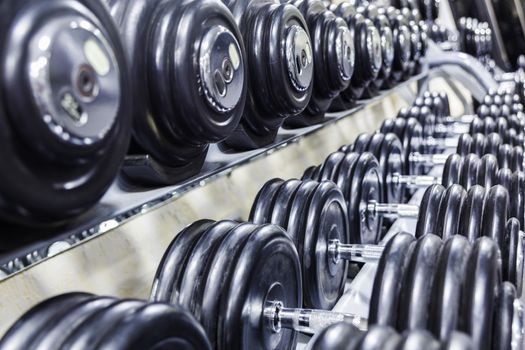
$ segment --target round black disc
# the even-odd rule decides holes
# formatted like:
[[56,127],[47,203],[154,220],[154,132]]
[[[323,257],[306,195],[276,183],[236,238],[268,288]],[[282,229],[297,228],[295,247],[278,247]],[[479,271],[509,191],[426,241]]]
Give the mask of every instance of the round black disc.
[[465,200],[467,193],[463,187],[459,185],[452,185],[445,190],[439,207],[437,223],[436,234],[445,239],[458,234],[459,232],[461,209]]
[[426,189],[421,202],[419,212],[416,229],[416,237],[419,238],[429,233],[438,234],[437,225],[440,203],[445,191],[444,187],[438,184],[434,184]]
[[266,182],[264,186],[260,189],[255,199],[249,215],[249,221],[250,221],[256,224],[262,224],[270,222],[271,212],[271,208],[273,205],[274,198],[280,186],[283,184],[284,180],[276,178]]
[[514,303],[519,294],[517,292],[514,286],[508,282],[504,282],[500,285],[499,289],[496,307],[496,312],[493,327],[493,342],[492,349],[506,349],[504,350],[512,349],[512,337],[513,327],[514,307]]
[[483,218],[483,208],[485,201],[485,196],[486,192],[484,188],[476,184],[469,189],[461,210],[459,233],[467,238],[471,244],[482,235],[481,231]]
[[443,170],[442,179],[442,184],[446,189],[453,184],[459,183],[459,178],[461,170],[463,159],[460,155],[456,154],[451,154],[447,159]]

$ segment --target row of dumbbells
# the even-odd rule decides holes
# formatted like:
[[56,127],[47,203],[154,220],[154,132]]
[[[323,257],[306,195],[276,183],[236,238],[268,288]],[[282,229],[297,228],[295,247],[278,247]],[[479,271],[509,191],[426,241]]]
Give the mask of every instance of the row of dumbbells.
[[175,184],[201,171],[210,143],[221,143],[221,147],[236,151],[258,148],[272,144],[281,125],[293,128],[320,122],[327,111],[348,109],[359,99],[377,94],[380,89],[389,88],[419,71],[427,47],[426,26],[416,10],[408,11],[347,1],[334,3],[311,0],[284,2],[245,0],[232,1],[204,0],[192,1],[86,0],[15,3],[3,0],[2,36],[6,54],[3,61],[1,121],[3,125],[0,140],[4,164],[0,176],[0,216],[2,220],[19,225],[57,225],[84,213],[100,199],[119,173],[124,182],[149,186]]
[[[522,290],[524,252],[523,213],[524,180],[523,171],[500,168],[492,138],[481,148],[485,155],[449,156],[441,180],[445,186],[435,184],[426,188],[420,206],[383,202],[384,169],[373,154],[396,135],[378,133],[365,142],[361,140],[329,156],[318,171],[306,170],[303,180],[272,180],[265,184],[255,198],[248,222],[200,220],[178,233],[160,262],[152,287],[151,304],[117,308],[123,302],[84,296],[82,300],[68,301],[78,295],[60,296],[38,305],[19,320],[2,339],[0,347],[16,349],[54,344],[51,348],[68,348],[69,344],[86,344],[88,338],[94,349],[115,343],[114,348],[136,344],[158,344],[165,329],[153,311],[148,319],[144,310],[158,308],[160,313],[171,313],[184,332],[171,331],[166,337],[189,346],[206,347],[222,349],[294,349],[298,332],[317,335],[310,346],[315,349],[347,348],[372,349],[390,346],[394,349],[425,348],[509,349],[523,338],[523,306],[519,300]],[[377,263],[367,320],[352,314],[331,312],[344,290],[350,264],[371,263]],[[417,217],[416,232],[391,233],[385,246],[378,245],[384,233],[380,219],[383,214]],[[427,109],[443,105],[443,98],[427,99]],[[379,154],[388,161],[392,157],[387,148]],[[170,310],[161,302],[178,305]],[[400,150],[396,153],[401,160],[402,148],[397,141]],[[192,320],[192,330],[188,329],[188,319]],[[351,152],[360,146],[360,153]]]
[[493,46],[492,31],[488,22],[480,21],[474,18],[461,17],[458,24],[460,50],[477,58],[484,63],[488,63],[491,59]]

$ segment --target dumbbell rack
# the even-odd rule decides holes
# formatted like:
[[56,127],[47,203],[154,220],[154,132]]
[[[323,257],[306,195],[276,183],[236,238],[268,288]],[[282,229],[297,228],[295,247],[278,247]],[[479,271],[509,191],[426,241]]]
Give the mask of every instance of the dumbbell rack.
[[[350,111],[329,115],[323,124],[296,130],[281,130],[278,141],[264,149],[237,154],[220,151],[215,145],[211,150],[204,169],[200,174],[180,185],[152,190],[136,188],[122,188],[123,184],[115,183],[99,205],[70,228],[54,236],[0,257],[0,266],[5,274],[0,276],[0,290],[3,296],[0,303],[0,334],[4,333],[13,321],[34,304],[53,295],[75,290],[124,297],[147,298],[158,262],[175,233],[195,220],[202,218],[219,219],[247,219],[248,211],[258,189],[271,177],[293,178],[301,176],[301,170],[310,165],[320,163],[331,151],[351,142],[362,132],[374,132],[385,118],[395,116],[398,110],[412,102],[420,86],[436,80],[440,89],[448,87],[443,79],[434,77],[442,75],[439,69],[429,70],[372,99],[364,101]],[[354,297],[359,297],[361,288],[370,288],[374,268],[366,266],[354,281],[336,309],[365,315]]]

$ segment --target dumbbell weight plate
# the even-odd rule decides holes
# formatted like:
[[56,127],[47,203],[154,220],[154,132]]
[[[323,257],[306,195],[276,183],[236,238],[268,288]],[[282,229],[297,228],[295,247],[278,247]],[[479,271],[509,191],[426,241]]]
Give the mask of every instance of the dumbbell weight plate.
[[462,298],[460,316],[459,329],[471,335],[475,347],[482,350],[491,348],[492,332],[497,291],[495,287],[501,284],[501,258],[499,250],[496,243],[492,240],[483,236],[475,242],[467,263]]
[[345,153],[341,152],[334,152],[328,156],[321,167],[319,179],[313,179],[317,181],[331,180],[335,178],[335,174],[337,173],[339,165],[345,156]]
[[395,348],[397,350],[410,350],[417,349],[436,350],[440,350],[440,345],[438,341],[436,341],[432,334],[425,330],[421,329],[405,333],[404,333],[400,342]]
[[31,343],[42,327],[45,327],[50,320],[55,317],[59,317],[66,314],[75,306],[80,303],[93,297],[90,293],[68,293],[48,299],[38,304],[20,318],[16,322],[3,337],[0,343],[0,347],[7,349],[20,350],[28,349]]
[[352,350],[363,349],[363,347],[358,344],[367,336],[367,333],[362,332],[352,325],[345,322],[339,322],[323,329],[312,341],[311,350],[319,350],[323,349],[338,350]]
[[282,301],[285,307],[301,307],[302,301],[301,270],[297,251],[292,241],[282,229],[273,225],[268,225],[254,230],[247,241],[231,270],[231,279],[228,283],[227,298],[221,302],[220,321],[218,336],[220,340],[219,349],[261,349],[265,348],[280,349],[289,349],[294,347],[296,339],[296,332],[284,329],[279,333],[275,333],[268,329],[263,310],[267,303],[277,300]]
[[486,147],[483,153],[484,154],[490,154],[497,155],[499,149],[503,143],[503,142],[499,134],[495,133],[491,133],[486,136],[487,143],[486,141]]
[[459,183],[459,178],[462,166],[463,160],[461,156],[457,154],[453,154],[447,158],[446,162],[444,166],[442,177],[442,185],[446,188],[450,187],[451,185]]
[[[306,226],[308,218],[304,214],[308,212],[308,206],[311,201],[313,194],[319,185],[316,181],[303,181],[300,185],[291,203],[290,211],[286,228],[287,233],[292,239],[299,253],[303,251]],[[302,267],[303,265],[302,260],[303,256],[300,254],[299,256]]]
[[488,190],[485,200],[483,210],[482,232],[482,236],[488,237],[496,242],[500,250],[504,265],[507,265],[509,257],[508,246],[507,248],[505,237],[507,220],[509,209],[509,193],[501,185],[496,185]]
[[225,220],[214,223],[206,230],[202,233],[190,254],[186,266],[180,279],[180,287],[176,302],[194,314],[202,307],[199,303],[202,299],[202,287],[204,283],[204,279],[210,270],[210,263],[218,248],[229,232],[239,225],[237,222]]
[[394,329],[390,327],[381,326],[375,325],[371,325],[368,330],[364,338],[360,339],[359,346],[355,349],[364,350],[382,350],[386,348],[387,343],[393,340],[395,341],[399,341],[400,337]]
[[259,191],[254,201],[249,217],[249,221],[258,224],[264,224],[270,222],[271,209],[277,191],[284,181],[285,180],[279,179],[273,179],[265,183],[265,184]]
[[292,202],[299,187],[302,182],[296,179],[291,179],[284,182],[278,189],[274,199],[274,203],[271,210],[271,214],[270,221],[267,222],[272,223],[284,228],[287,229],[287,225]]
[[93,297],[84,300],[76,304],[65,314],[52,317],[46,323],[33,338],[30,348],[43,350],[55,348],[60,348],[69,335],[85,320],[93,313],[115,302],[115,298],[103,297]]
[[471,152],[479,156],[477,157],[482,157],[485,153],[487,146],[485,134],[477,133],[472,136],[472,147]]
[[351,152],[346,154],[345,158],[341,161],[340,165],[334,179],[339,188],[341,189],[348,203],[351,194],[352,196],[351,189],[351,181],[350,181],[352,174],[355,164],[359,158],[360,155],[357,153]]
[[367,207],[370,202],[382,203],[382,179],[380,173],[378,162],[372,154],[365,152],[359,156],[359,158],[355,163],[350,177],[351,185],[349,195],[347,198],[350,226],[354,232],[359,233],[358,243],[365,244],[375,244],[379,241],[382,228],[382,217],[369,212]]
[[353,145],[352,152],[358,153],[362,153],[366,151],[368,144],[370,141],[372,137],[372,135],[367,133],[363,133],[358,136]]
[[521,172],[514,172],[511,179],[510,192],[512,198],[510,203],[511,207],[510,215],[519,219],[521,228],[525,228],[525,175]]
[[429,329],[439,340],[443,341],[449,338],[451,334],[458,327],[460,308],[463,302],[461,298],[461,290],[463,281],[465,277],[467,262],[471,251],[471,247],[468,241],[465,237],[457,235],[452,237],[445,241],[439,257],[437,273],[434,278],[433,289],[430,307]]
[[381,133],[385,134],[393,132],[394,126],[394,121],[396,120],[388,118],[384,120],[381,125],[380,130]]
[[515,171],[523,171],[524,155],[523,146],[515,146],[512,151],[511,154],[511,163],[510,168]]
[[512,337],[513,327],[514,307],[514,303],[518,295],[514,286],[508,282],[503,282],[499,288],[498,296],[497,300],[495,317],[493,327],[493,340],[492,349],[512,349]]
[[442,346],[441,350],[475,350],[471,340],[469,336],[462,332],[454,331],[448,340],[444,342],[443,346]]
[[371,296],[369,311],[369,324],[375,324],[393,327],[396,327],[402,284],[407,272],[407,268],[414,242],[414,237],[407,233],[402,232],[394,236],[386,245],[378,265]]
[[466,190],[462,186],[455,184],[446,189],[441,200],[438,213],[437,226],[436,230],[438,235],[444,239],[446,239],[459,233],[460,218],[461,210],[467,194]]
[[212,260],[207,276],[203,276],[203,283],[201,285],[202,297],[200,313],[195,316],[200,321],[207,333],[211,343],[214,348],[218,348],[221,341],[218,331],[219,316],[221,305],[226,302],[229,285],[238,254],[243,247],[253,231],[258,226],[245,223],[238,226],[229,233],[221,243],[216,252]]
[[497,179],[498,163],[497,158],[493,155],[487,154],[480,158],[480,164],[478,170],[478,177],[477,184],[481,185],[487,189],[489,189],[497,183]]
[[369,145],[369,151],[376,155],[382,170],[384,190],[383,199],[388,203],[403,203],[406,189],[405,185],[397,183],[393,183],[392,176],[396,174],[404,174],[405,168],[405,161],[401,142],[395,134],[391,133],[384,135],[377,151],[374,148],[374,140]]
[[190,225],[180,232],[170,245],[164,254],[154,278],[151,296],[152,300],[170,302],[175,301],[172,297],[177,297],[179,292],[180,284],[185,267],[192,250],[203,232],[210,228],[213,223],[211,220],[200,220]]
[[347,265],[346,261],[335,262],[327,253],[327,242],[337,240],[343,243],[349,243],[349,226],[345,200],[340,191],[333,182],[321,182],[310,200],[306,214],[306,224],[304,234],[304,242],[303,251],[298,251],[302,256],[303,288],[305,292],[304,303],[306,307],[317,309],[332,309],[344,291],[347,273]]
[[94,347],[119,321],[128,315],[132,314],[139,308],[143,306],[147,302],[140,300],[122,300],[110,305],[103,309],[96,312],[91,315],[78,327],[73,331],[65,341],[63,347],[65,349],[88,349]]
[[445,189],[442,185],[435,184],[426,189],[421,202],[419,212],[416,229],[416,237],[419,238],[429,233],[437,234],[437,226],[439,209],[441,201],[444,195]]
[[458,144],[456,149],[456,153],[462,156],[465,156],[471,153],[474,153],[472,152],[473,146],[473,140],[471,135],[467,134],[462,134],[458,139]]
[[147,304],[139,308],[132,314],[126,316],[107,333],[97,346],[98,348],[115,349],[153,349],[162,347],[167,348],[200,349],[212,350],[211,345],[201,325],[193,318],[189,312],[175,305],[168,305],[160,303],[154,303],[152,304]]
[[460,225],[459,230],[459,234],[465,236],[471,244],[478,238],[482,236],[481,231],[483,216],[483,209],[485,201],[485,197],[486,191],[482,186],[474,185],[467,190],[467,195],[461,209]]
[[425,167],[414,162],[410,161],[410,154],[419,153],[423,152],[422,141],[423,130],[418,121],[414,118],[409,118],[404,123],[396,121],[394,131],[403,143],[403,147],[406,153],[405,164],[407,168],[406,170],[406,174],[415,175],[421,175],[426,173]]
[[313,176],[316,170],[317,166],[309,166],[304,172],[301,178],[301,180],[309,180],[313,179]]
[[519,221],[515,218],[511,218],[507,221],[506,225],[505,246],[508,247],[508,259],[503,266],[503,279],[512,283],[516,288],[518,295],[521,295],[523,280],[523,262],[518,259],[523,259],[522,254],[523,249],[520,245],[520,226]]
[[408,330],[425,329],[428,327],[429,311],[429,306],[431,302],[431,296],[433,280],[437,267],[439,254],[442,244],[442,240],[437,236],[432,234],[428,234],[418,239],[416,243],[401,290],[401,297],[399,305],[398,330]]
[[478,170],[480,163],[480,159],[476,154],[470,153],[465,156],[461,168],[459,176],[459,182],[457,182],[467,190],[477,183]]

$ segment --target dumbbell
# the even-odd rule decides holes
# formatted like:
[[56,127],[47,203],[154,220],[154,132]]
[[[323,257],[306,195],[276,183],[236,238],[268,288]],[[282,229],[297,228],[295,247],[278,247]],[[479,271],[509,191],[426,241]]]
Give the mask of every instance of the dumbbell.
[[412,14],[412,12],[407,8],[403,8],[405,9],[401,9],[401,13],[404,19],[404,24],[409,28],[410,32],[410,40],[411,44],[410,61],[409,65],[404,73],[403,78],[405,80],[411,76],[419,72],[422,58],[425,56],[428,45],[427,43],[428,39],[427,35],[423,31],[421,27]]
[[333,100],[331,110],[336,111],[346,110],[354,105],[357,100],[363,96],[364,91],[371,81],[376,79],[381,69],[383,59],[380,33],[372,21],[366,18],[362,13],[358,13],[355,7],[351,3],[343,2],[337,5],[333,4],[329,6],[329,9],[338,16],[345,20],[354,39],[355,55],[355,67],[349,87],[345,90],[341,92],[339,96]]
[[[433,138],[424,139],[422,128],[418,121],[413,118],[405,119],[400,118],[393,120],[385,120],[381,126],[380,132],[385,134],[390,133],[396,134],[402,142],[405,158],[405,164],[407,167],[407,174],[421,174],[425,172],[425,167],[445,164],[448,154],[429,154],[421,153],[429,149],[429,146],[439,144],[449,146],[456,144],[456,152],[461,155],[472,153],[482,156],[485,154],[496,154],[501,167],[508,167],[515,171],[523,169],[523,148],[519,146],[513,147],[505,143],[498,134],[492,133],[487,136],[478,133],[471,136],[467,134],[463,134],[456,140],[447,140],[443,143],[435,142]],[[364,135],[356,150],[360,150],[368,141],[366,135]]]
[[459,39],[461,50],[481,60],[482,62],[490,58],[492,51],[492,31],[488,22],[483,22],[473,18],[467,18],[464,17],[460,18],[458,27],[459,31]]
[[[284,228],[295,244],[299,253],[303,268],[303,274],[306,288],[304,301],[306,306],[327,309],[332,308],[343,290],[345,282],[344,265],[337,269],[330,264],[337,264],[342,260],[360,263],[376,262],[381,255],[383,248],[371,244],[379,242],[380,237],[362,237],[369,232],[359,230],[359,226],[354,226],[347,209],[343,193],[330,181],[323,182],[273,179],[266,183],[258,193],[250,211],[249,221],[258,224],[274,224]],[[460,185],[452,185],[446,189],[440,185],[433,185],[426,190],[417,214],[416,237],[420,237],[428,233],[433,233],[444,238],[459,234],[466,236],[472,242],[483,235],[495,240],[502,251],[505,279],[515,284],[520,293],[523,270],[523,238],[518,220],[514,218],[507,220],[508,193],[502,186],[496,186],[486,191],[480,186],[474,186],[466,192]],[[362,242],[370,243],[363,246]]]
[[296,0],[291,3],[298,8],[305,19],[310,33],[313,37],[312,48],[314,63],[313,92],[309,103],[303,113],[286,119],[286,125],[293,127],[302,127],[320,122],[329,108],[333,99],[342,91],[347,89],[354,71],[355,60],[354,39],[345,21],[327,9],[325,5],[319,0]]
[[364,16],[370,19],[378,30],[380,36],[381,42],[382,61],[380,70],[376,78],[371,81],[365,89],[364,95],[367,97],[374,97],[382,87],[385,80],[389,78],[391,72],[394,59],[394,39],[392,30],[390,27],[390,23],[387,17],[383,14],[379,14],[379,9],[374,5],[370,4],[365,8],[365,12]]
[[453,349],[474,350],[472,340],[464,333],[455,331],[446,341],[439,341],[429,332],[425,330],[418,330],[406,331],[400,334],[391,327],[385,326],[374,325],[364,332],[351,324],[343,321],[332,325],[324,329],[320,332],[312,339],[307,348],[309,350],[340,349],[352,350],[367,349],[394,349],[398,350],[421,349],[429,349],[433,350],[444,349]]
[[[366,152],[361,154],[350,152],[346,154],[341,152],[329,157],[317,172],[310,167],[304,172],[303,179],[330,180],[337,184],[342,191],[347,202],[351,227],[362,234],[362,240],[354,243],[376,243],[382,229],[383,218],[417,217],[419,212],[419,206],[385,202],[384,194],[385,190],[382,171],[378,161],[373,154]],[[478,183],[488,189],[499,182],[507,189],[510,202],[508,206],[508,215],[517,218],[523,226],[524,216],[525,177],[522,172],[516,172],[509,177],[509,173],[497,172],[497,162],[493,156],[485,156],[476,169],[470,166],[471,160],[464,165],[459,155],[453,155],[447,163],[441,181],[447,187],[453,184],[463,184],[470,187]],[[391,182],[393,186],[386,188],[391,192],[402,190],[404,182],[400,174],[397,181]],[[430,182],[420,186],[425,187],[431,184]],[[431,180],[435,183],[436,179]]]
[[129,78],[123,49],[119,39],[116,27],[100,1],[75,0],[67,2],[51,0],[44,2],[23,2],[1,1],[0,35],[4,52],[0,65],[3,71],[0,84],[2,88],[0,108],[0,149],[2,153],[2,168],[0,175],[0,219],[8,223],[23,226],[54,226],[61,225],[88,210],[100,199],[115,179],[128,147],[131,131]]
[[120,350],[141,349],[159,349],[168,346],[187,349],[212,349],[203,328],[190,313],[177,306],[164,303],[149,303],[145,301],[95,296],[91,294],[78,292],[64,294],[50,298],[34,306],[14,323],[0,341],[0,348],[13,350],[38,349],[54,350],[63,349],[116,349]]
[[[147,154],[171,175],[164,177],[148,177],[132,168],[123,168],[125,178],[149,185],[162,185],[173,184],[198,172],[204,163],[209,144],[222,141],[236,129],[244,109],[247,87],[247,70],[246,57],[240,32],[230,11],[220,2],[212,0],[184,1],[167,1],[155,0],[146,2],[135,0],[105,1],[115,22],[119,24],[120,36],[125,48],[131,75],[130,84],[133,98],[132,111],[134,125],[132,154]],[[184,23],[200,23],[188,30]]]
[[[283,229],[275,225],[257,225],[246,223],[201,221],[193,224],[178,234],[163,257],[156,274],[152,295],[153,300],[177,302],[188,306],[203,325],[213,345],[218,349],[293,348],[297,332],[316,333],[332,323],[347,320],[361,328],[366,328],[367,320],[352,315],[321,310],[301,309],[302,301],[301,269],[296,248]],[[397,322],[398,315],[409,311],[408,320],[416,320],[420,313],[431,315],[429,325],[437,324],[436,331],[450,332],[457,328],[457,322],[441,317],[455,315],[468,323],[465,328],[477,346],[480,336],[490,339],[492,334],[500,332],[513,337],[512,327],[492,327],[495,288],[500,284],[499,252],[496,243],[487,238],[478,239],[471,249],[465,237],[457,236],[450,239],[441,247],[441,240],[437,236],[427,235],[416,243],[414,236],[402,232],[388,242],[378,266],[370,308],[369,323],[413,329]],[[462,293],[470,299],[476,294],[485,304],[474,303],[459,309],[458,304],[446,305],[437,301],[432,312],[427,311],[432,291],[457,297]],[[410,276],[423,274],[426,282],[423,288],[413,288],[407,295],[402,282],[414,280]],[[437,261],[422,253],[426,247],[433,250]],[[398,312],[400,297],[410,301]],[[459,267],[453,265],[452,257],[464,263]],[[474,317],[480,321],[479,325],[468,322]],[[431,289],[431,276],[436,276],[436,282]],[[412,264],[416,267],[411,271],[408,267]],[[463,254],[458,257],[458,246]],[[406,310],[409,305],[419,305]],[[178,264],[183,258],[186,264]],[[513,297],[511,302],[519,304]]]
[[314,66],[313,46],[305,19],[296,7],[288,3],[280,3],[268,0],[226,0],[224,1],[232,12],[239,27],[246,50],[246,60],[248,68],[248,94],[243,116],[237,129],[222,145],[230,148],[242,150],[261,148],[274,142],[278,130],[286,118],[297,115],[304,111],[310,100],[313,88]]

